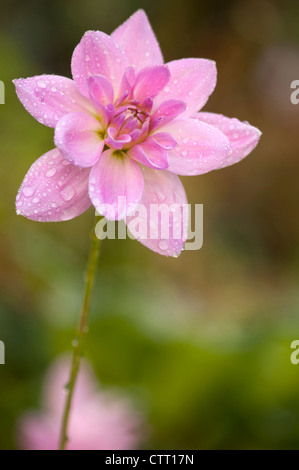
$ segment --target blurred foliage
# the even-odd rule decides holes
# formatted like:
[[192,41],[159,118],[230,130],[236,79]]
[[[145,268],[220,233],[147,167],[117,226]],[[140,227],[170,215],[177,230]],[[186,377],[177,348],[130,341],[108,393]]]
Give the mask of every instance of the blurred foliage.
[[145,415],[150,431],[145,447],[171,449],[299,449],[299,369],[290,362],[290,343],[298,338],[299,320],[298,267],[298,140],[299,108],[290,104],[290,82],[299,78],[299,2],[261,0],[195,1],[165,0],[158,2],[127,0],[59,0],[29,1],[12,0],[1,4],[0,31],[0,78],[6,85],[6,104],[0,107],[1,164],[0,235],[0,338],[6,344],[6,366],[0,366],[0,449],[14,449],[16,420],[25,409],[39,406],[40,391],[45,371],[58,354],[70,349],[83,291],[83,275],[88,249],[88,235],[93,217],[92,209],[76,220],[59,224],[40,224],[15,216],[14,204],[16,191],[29,167],[37,157],[53,147],[53,132],[34,121],[17,101],[11,79],[45,73],[70,75],[70,56],[86,29],[99,29],[109,33],[139,7],[146,9],[167,60],[185,57],[206,57],[216,60],[219,72],[217,89],[205,109],[247,120],[261,129],[264,134],[258,147],[250,157],[238,165],[202,176],[183,179],[190,202],[204,204],[204,247],[198,252],[187,251],[177,260],[162,258],[132,240],[104,241],[95,291],[86,355],[93,364],[103,388],[120,388],[132,398]]

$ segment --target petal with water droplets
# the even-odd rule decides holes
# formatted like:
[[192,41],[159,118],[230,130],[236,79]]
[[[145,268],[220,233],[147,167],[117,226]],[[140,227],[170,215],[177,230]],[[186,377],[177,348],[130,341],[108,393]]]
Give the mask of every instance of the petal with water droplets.
[[129,65],[126,57],[124,53],[117,43],[109,36],[102,32],[98,31],[87,31],[84,35],[80,42],[75,49],[72,58],[72,74],[78,88],[83,95],[88,96],[88,88],[87,81],[90,76],[99,74],[105,76],[113,84],[115,91],[118,91],[125,69]]
[[13,81],[19,99],[30,114],[41,123],[50,127],[54,127],[62,116],[71,112],[92,111],[92,107],[90,103],[77,89],[73,80],[65,77],[53,75],[42,75],[23,79],[17,79]]
[[58,149],[53,149],[42,156],[32,165],[25,178],[20,188],[16,201],[16,207],[17,213],[35,221],[50,222],[65,221],[76,217],[80,215],[92,205],[88,196],[88,182],[90,170],[77,167],[68,162],[61,154]]
[[168,151],[169,171],[181,175],[199,175],[222,167],[223,163],[229,155],[230,151],[230,143],[227,137],[215,127],[200,121],[193,119],[178,119],[169,123],[161,129],[173,136],[178,145],[173,149]]
[[201,121],[214,126],[227,136],[230,142],[231,148],[232,150],[228,157],[224,160],[219,168],[226,167],[238,162],[251,153],[258,143],[261,136],[260,130],[246,122],[242,122],[235,118],[229,118],[219,114],[211,113],[199,113],[194,116],[195,120]]
[[104,147],[104,141],[99,134],[102,130],[102,127],[98,120],[88,114],[82,113],[71,113],[64,116],[58,123],[55,129],[55,144],[59,149],[65,158],[75,165],[82,167],[90,167],[97,161]]
[[125,52],[130,64],[138,71],[148,65],[154,65],[163,64],[163,57],[158,42],[152,29],[146,14],[143,10],[139,10],[131,16],[128,20],[114,31],[111,36],[121,47]]
[[154,103],[155,109],[166,100],[174,99],[183,101],[186,105],[186,109],[181,115],[181,117],[188,117],[192,115],[203,107],[216,86],[217,71],[215,62],[205,59],[195,59],[191,58],[187,59],[176,60],[166,64],[170,71],[171,79],[168,85],[156,98]]
[[106,150],[101,156],[98,161],[93,167],[90,174],[89,192],[90,198],[97,211],[108,219],[113,220],[119,220],[125,218],[128,214],[134,210],[141,197],[143,189],[143,179],[141,169],[137,163],[123,152],[110,150]]
[[[157,170],[150,168],[143,167],[144,188],[142,197],[135,213],[126,218],[126,222],[129,229],[138,241],[153,251],[165,256],[177,257],[181,252],[187,237],[189,214],[186,194],[183,186],[178,176],[173,174],[166,170]],[[138,227],[139,236],[131,230],[134,227]]]

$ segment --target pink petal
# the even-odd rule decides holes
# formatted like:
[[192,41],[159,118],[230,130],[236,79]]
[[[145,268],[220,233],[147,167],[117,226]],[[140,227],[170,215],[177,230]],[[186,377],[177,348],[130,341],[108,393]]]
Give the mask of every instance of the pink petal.
[[58,149],[53,149],[42,156],[33,164],[25,177],[18,194],[16,201],[16,205],[17,213],[36,221],[48,222],[65,221],[77,217],[87,210],[91,204],[88,194],[88,181],[90,170],[77,167],[65,160]]
[[86,98],[79,93],[73,80],[61,76],[51,75],[42,75],[23,79],[19,79],[12,81],[15,85],[18,97],[28,112],[41,123],[50,127],[54,127],[62,116],[71,112],[79,112],[88,110],[92,110],[90,103]]
[[87,31],[84,35],[80,42],[75,49],[72,58],[72,69],[73,77],[79,90],[83,95],[88,96],[87,79],[93,75],[102,75],[112,82],[115,90],[118,90],[125,69],[128,65],[127,59],[124,53],[111,37],[100,31]]
[[156,110],[152,115],[151,124],[151,128],[152,130],[162,126],[169,122],[179,115],[183,113],[186,109],[186,104],[182,101],[176,100],[172,100],[164,101]]
[[89,194],[93,204],[99,213],[103,215],[110,220],[119,220],[124,218],[128,214],[134,210],[141,197],[143,189],[143,179],[141,170],[138,164],[133,160],[122,152],[116,152],[112,150],[108,150],[103,153],[98,161],[91,170],[89,188]]
[[165,132],[159,132],[154,134],[153,133],[152,137],[154,140],[156,142],[162,147],[168,150],[170,150],[176,147],[177,143],[175,139],[169,134]]
[[215,62],[204,59],[183,59],[170,62],[171,63],[166,64],[169,68],[171,76],[171,80],[167,87],[163,90],[155,100],[155,109],[166,100],[174,99],[183,101],[187,106],[185,111],[180,117],[189,117],[202,108],[206,103],[209,97],[214,90],[216,84],[217,72]]
[[119,44],[126,54],[130,64],[138,71],[148,65],[154,65],[163,64],[163,57],[158,43],[144,10],[139,10],[134,14],[128,20],[114,31],[111,36]]
[[81,167],[88,167],[93,165],[99,157],[104,147],[104,141],[99,134],[102,130],[101,125],[97,119],[85,113],[71,113],[64,116],[58,123],[55,129],[55,144],[59,149],[64,157],[72,163]]
[[[150,249],[162,255],[176,257],[181,253],[184,244],[187,239],[188,219],[188,212],[187,199],[184,188],[178,176],[166,171],[155,170],[150,168],[143,167],[144,189],[140,204],[140,211],[137,207],[136,213],[127,218],[126,222],[129,229],[137,218],[140,222],[138,229],[141,236],[136,236],[137,240]],[[160,207],[161,211],[156,210]],[[145,228],[145,231],[141,227]]]
[[167,150],[160,145],[152,138],[148,138],[147,140],[139,145],[136,145],[129,149],[128,154],[137,161],[142,164],[149,167],[159,169],[164,169],[168,168],[168,157]]
[[199,113],[194,116],[196,120],[201,121],[214,126],[219,129],[222,133],[226,135],[230,142],[232,151],[228,157],[223,161],[222,168],[238,162],[251,153],[258,143],[261,135],[260,130],[252,126],[246,122],[241,122],[235,118],[228,118],[222,115],[211,113]]
[[166,86],[170,79],[170,73],[167,67],[162,65],[156,66],[150,66],[143,69],[139,72],[136,78],[136,82],[134,88],[134,98],[141,102],[148,98],[153,98],[158,95],[161,91]]
[[178,119],[167,124],[162,130],[173,136],[177,142],[177,146],[172,150],[168,150],[169,171],[182,175],[199,175],[222,167],[230,152],[230,143],[227,137],[215,127],[200,121],[193,119]]
[[113,104],[114,100],[114,93],[112,85],[110,81],[105,77],[100,75],[98,76],[91,76],[88,80],[88,85],[89,95],[95,107],[99,104],[105,106],[108,104]]
[[121,104],[126,98],[131,100],[132,96],[132,90],[136,80],[135,72],[133,68],[134,67],[128,67],[125,71],[125,72],[122,78],[118,94],[118,98],[116,101],[115,105],[117,106]]
[[131,142],[131,137],[127,134],[121,134],[117,135],[117,130],[113,127],[109,127],[107,132],[108,136],[105,141],[106,145],[110,147],[111,148],[118,150],[122,149],[125,145]]

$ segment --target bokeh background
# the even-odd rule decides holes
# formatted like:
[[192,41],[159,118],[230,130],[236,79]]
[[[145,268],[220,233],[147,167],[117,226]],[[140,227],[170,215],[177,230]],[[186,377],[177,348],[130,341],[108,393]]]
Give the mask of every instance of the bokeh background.
[[103,389],[119,390],[130,398],[143,415],[148,428],[143,448],[172,449],[299,449],[299,367],[290,363],[291,342],[299,338],[299,303],[298,280],[299,268],[298,231],[299,107],[290,103],[290,83],[299,78],[299,3],[291,0],[234,0],[222,2],[213,0],[164,0],[159,2],[126,0],[33,0],[1,2],[0,29],[0,78],[6,85],[6,104],[0,106],[1,165],[0,234],[0,338],[6,344],[6,365],[0,366],[0,449],[16,448],[16,422],[27,408],[38,408],[44,373],[57,356],[70,350],[83,294],[83,278],[88,250],[88,236],[94,217],[92,209],[76,220],[57,224],[36,223],[16,216],[14,206],[16,192],[26,172],[35,159],[53,147],[53,131],[36,122],[17,100],[11,79],[45,73],[54,73],[69,76],[71,53],[86,29],[98,29],[110,33],[140,6],[145,9],[159,40],[166,61],[186,57],[203,57],[217,60],[218,85],[205,109],[248,121],[262,130],[263,136],[256,150],[240,164],[202,176],[183,178],[189,201],[204,204],[204,245],[200,251],[185,251],[179,259],[167,259],[151,252],[137,242],[130,240],[104,241],[93,301],[86,356],[93,365]]

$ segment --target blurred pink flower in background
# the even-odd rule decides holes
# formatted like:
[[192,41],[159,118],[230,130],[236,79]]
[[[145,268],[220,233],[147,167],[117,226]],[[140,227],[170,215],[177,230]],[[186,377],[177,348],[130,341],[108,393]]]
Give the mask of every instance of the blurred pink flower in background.
[[[29,170],[20,189],[16,203],[17,213],[38,221],[61,221],[71,219],[86,211],[92,203],[99,213],[112,220],[120,220],[132,215],[140,203],[147,209],[152,203],[182,206],[187,204],[187,197],[178,175],[199,175],[234,164],[249,154],[257,144],[261,134],[258,129],[248,124],[216,114],[198,113],[206,103],[216,84],[216,66],[214,61],[194,58],[176,60],[164,65],[160,48],[145,13],[140,9],[110,36],[98,31],[88,31],[73,52],[72,64],[73,80],[55,75],[43,75],[14,81],[19,99],[30,113],[40,122],[55,129],[55,148],[38,159]],[[161,239],[139,239],[142,243],[154,251],[167,256],[176,256],[180,253],[187,238],[188,219],[172,217],[170,238],[164,239],[159,231]]]
[[[132,407],[128,400],[113,393],[99,391],[94,375],[89,366],[84,361],[81,366],[73,400],[69,429],[69,441],[66,450],[125,450],[136,449],[144,437],[143,423],[140,415]],[[52,366],[45,380],[42,398],[42,412],[29,411],[19,419],[17,440],[20,448],[26,450],[56,450],[58,445],[61,420],[65,395],[65,387],[69,373],[70,360],[66,358],[61,358]]]

